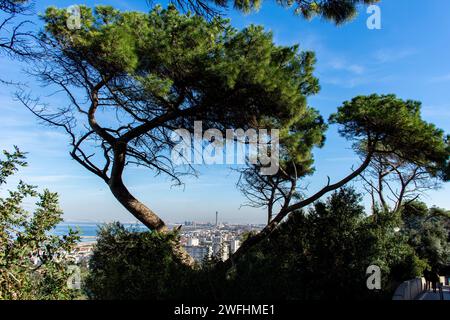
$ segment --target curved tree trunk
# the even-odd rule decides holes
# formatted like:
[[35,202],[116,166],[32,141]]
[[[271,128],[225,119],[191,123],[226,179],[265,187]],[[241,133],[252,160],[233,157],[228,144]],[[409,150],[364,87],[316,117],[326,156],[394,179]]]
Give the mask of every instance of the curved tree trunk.
[[157,216],[154,212],[138,200],[132,195],[123,183],[121,179],[111,179],[109,186],[111,191],[117,200],[135,217],[148,228],[154,231],[164,233],[168,232],[169,230],[164,221]]
[[[114,149],[114,161],[111,176],[108,182],[111,191],[117,200],[132,214],[142,223],[151,230],[157,232],[166,234],[170,232],[169,228],[159,216],[132,195],[124,184],[123,181],[122,176],[125,165],[126,151],[126,143],[118,143]],[[178,241],[175,241],[172,245],[174,254],[179,258],[182,263],[192,268],[195,264],[194,259],[188,254]]]

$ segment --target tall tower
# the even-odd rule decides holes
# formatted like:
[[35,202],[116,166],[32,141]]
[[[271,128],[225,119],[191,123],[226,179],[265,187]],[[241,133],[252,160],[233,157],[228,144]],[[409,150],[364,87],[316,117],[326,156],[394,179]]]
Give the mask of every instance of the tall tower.
[[216,210],[216,215],[215,226],[218,227],[218,214],[219,214]]

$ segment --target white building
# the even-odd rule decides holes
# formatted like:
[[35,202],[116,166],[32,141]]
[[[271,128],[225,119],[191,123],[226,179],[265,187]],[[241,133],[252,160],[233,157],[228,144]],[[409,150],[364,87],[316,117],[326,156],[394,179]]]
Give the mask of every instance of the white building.
[[222,249],[220,257],[222,261],[226,261],[229,258],[230,254],[230,250],[228,245],[226,244],[225,243],[222,247]]
[[207,258],[211,257],[213,252],[212,248],[209,246],[200,246],[196,245],[198,246],[186,246],[185,248],[187,252],[195,261],[200,262],[204,261],[206,257]]
[[212,240],[212,247],[213,255],[223,261],[227,260],[229,258],[230,254],[230,248],[228,242],[223,241],[223,239],[222,235],[218,236],[214,236]]
[[240,240],[234,239],[230,241],[230,248],[231,254],[233,254],[239,249],[240,245]]
[[189,238],[188,241],[187,245],[190,246],[199,246],[200,243],[198,238]]

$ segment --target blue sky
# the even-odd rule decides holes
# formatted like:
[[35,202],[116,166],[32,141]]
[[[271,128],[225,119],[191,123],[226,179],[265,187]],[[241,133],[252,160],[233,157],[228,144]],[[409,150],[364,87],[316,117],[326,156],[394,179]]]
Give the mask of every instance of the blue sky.
[[[274,33],[274,41],[281,45],[300,44],[301,49],[315,50],[318,60],[316,73],[323,88],[318,95],[310,99],[310,103],[326,118],[344,101],[361,94],[380,93],[394,93],[403,98],[422,101],[424,118],[450,133],[450,18],[450,0],[383,0],[380,5],[382,14],[382,30],[370,30],[366,27],[367,13],[363,9],[357,19],[343,26],[337,27],[320,19],[305,21],[290,12],[267,1],[259,12],[248,15],[233,12],[229,14],[233,25],[240,29],[251,23],[263,25]],[[68,141],[62,132],[39,125],[34,117],[12,98],[12,87],[0,86],[0,149],[11,149],[14,144],[28,152],[30,166],[22,171],[18,177],[30,183],[59,192],[66,220],[78,220],[99,222],[117,220],[128,222],[135,221],[115,200],[104,183],[71,160],[68,154]],[[155,178],[151,173],[141,169],[127,169],[126,182],[134,193],[167,221],[178,222],[188,220],[213,221],[215,211],[219,211],[221,220],[239,223],[263,223],[266,218],[262,210],[240,207],[246,201],[234,187],[238,177],[225,166],[203,167],[201,177],[186,179],[184,188],[172,188],[171,183],[163,178]],[[311,193],[323,186],[329,175],[334,181],[344,176],[358,161],[348,143],[337,135],[336,128],[331,127],[327,134],[327,143],[323,149],[315,151],[316,174],[304,180]],[[42,12],[49,4],[63,7],[75,4],[110,4],[125,10],[148,10],[144,1],[50,1],[38,1],[37,11]],[[20,72],[21,66],[0,57],[0,76],[33,83]],[[424,199],[428,204],[450,208],[450,186],[446,185],[441,190],[430,192]],[[39,88],[38,93],[44,95],[48,93],[45,88]]]

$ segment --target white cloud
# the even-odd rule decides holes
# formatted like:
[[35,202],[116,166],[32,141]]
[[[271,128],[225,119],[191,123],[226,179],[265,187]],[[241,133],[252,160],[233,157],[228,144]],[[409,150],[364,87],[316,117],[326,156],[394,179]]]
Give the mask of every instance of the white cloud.
[[388,83],[397,79],[393,76],[380,76],[375,73],[371,72],[372,73],[366,73],[363,75],[356,75],[348,77],[342,76],[328,76],[324,74],[319,77],[321,83],[338,86],[343,88],[350,89],[361,86],[366,85],[374,85]]
[[373,58],[374,56],[375,61],[379,63],[386,63],[393,62],[404,59],[413,55],[417,53],[418,52],[414,49],[407,48],[401,49],[394,49],[391,48],[387,49],[381,49],[375,52]]
[[353,64],[349,63],[343,59],[340,59],[336,58],[331,61],[330,62],[330,67],[334,69],[335,70],[346,71],[355,74],[359,74],[357,75],[363,74],[366,70],[367,69],[363,66],[358,64]]
[[429,80],[434,83],[446,82],[450,81],[450,73],[449,73],[447,74],[446,74],[434,77],[433,77]]

